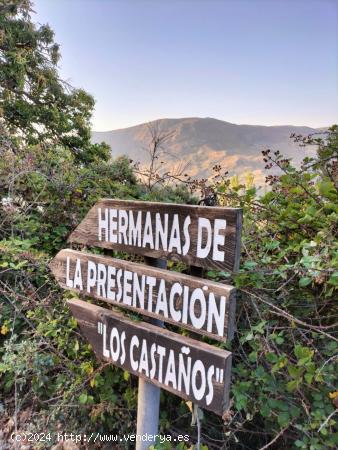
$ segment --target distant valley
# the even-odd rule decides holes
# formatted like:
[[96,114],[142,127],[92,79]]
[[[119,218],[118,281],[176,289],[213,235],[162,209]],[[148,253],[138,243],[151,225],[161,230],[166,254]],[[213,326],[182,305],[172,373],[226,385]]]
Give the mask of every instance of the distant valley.
[[[262,159],[261,151],[267,148],[278,150],[286,157],[291,157],[298,164],[305,155],[309,155],[311,151],[301,148],[289,138],[292,133],[307,135],[321,130],[302,126],[271,126],[239,125],[211,118],[185,118],[181,119],[160,119],[156,124],[163,133],[173,132],[166,144],[166,147],[170,155],[166,158],[174,165],[179,161],[188,162],[187,173],[194,177],[209,177],[212,173],[212,167],[216,164],[220,164],[232,175],[237,174],[241,177],[248,172],[254,173],[256,184],[262,184],[265,179],[264,163]],[[110,145],[113,156],[126,155],[134,161],[138,161],[142,164],[146,164],[150,157],[145,150],[150,138],[148,126],[147,123],[131,127],[104,132],[93,132],[92,137],[93,142],[100,142],[104,141]],[[150,126],[155,124],[150,122]]]

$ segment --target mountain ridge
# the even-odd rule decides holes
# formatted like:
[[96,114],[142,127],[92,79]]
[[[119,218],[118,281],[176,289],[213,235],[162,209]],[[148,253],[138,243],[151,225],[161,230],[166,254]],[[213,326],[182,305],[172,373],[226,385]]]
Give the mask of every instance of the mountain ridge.
[[188,116],[190,117],[179,118],[175,118],[165,117],[158,119],[153,120],[144,122],[138,124],[120,128],[116,128],[109,130],[99,131],[93,130],[93,133],[107,133],[125,130],[138,127],[143,126],[154,123],[168,121],[184,121],[195,120],[197,121],[210,120],[224,123],[225,124],[237,126],[239,127],[244,126],[250,127],[273,128],[308,128],[312,130],[323,130],[328,128],[326,127],[313,127],[306,125],[295,125],[291,124],[273,125],[269,125],[242,123],[238,124],[233,122],[227,121],[213,117],[206,116],[208,117]]
[[290,135],[293,133],[306,135],[323,131],[323,128],[314,128],[306,126],[280,125],[261,125],[237,124],[213,118],[185,117],[187,118],[166,118],[125,128],[107,131],[93,132],[92,137],[93,142],[107,142],[110,146],[114,157],[125,154],[134,161],[143,164],[147,164],[147,154],[144,150],[150,140],[149,127],[157,127],[164,133],[172,133],[171,137],[166,143],[166,147],[172,159],[172,164],[180,161],[185,162],[189,161],[188,174],[194,177],[210,177],[213,165],[220,164],[232,175],[236,174],[240,176],[247,172],[253,173],[256,183],[261,184],[265,178],[264,163],[262,159],[261,151],[267,148],[278,150],[287,158],[292,158],[298,165],[303,157],[313,154],[314,150],[301,148],[290,139]]

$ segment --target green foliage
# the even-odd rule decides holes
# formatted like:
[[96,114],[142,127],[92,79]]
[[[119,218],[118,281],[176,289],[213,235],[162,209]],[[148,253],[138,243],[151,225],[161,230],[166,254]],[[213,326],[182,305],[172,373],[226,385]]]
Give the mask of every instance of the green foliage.
[[3,0],[0,5],[0,118],[8,131],[24,140],[26,144],[58,144],[71,150],[77,162],[88,162],[100,159],[109,159],[109,147],[105,145],[91,144],[90,121],[94,105],[94,99],[82,89],[74,89],[59,78],[57,67],[60,57],[58,44],[54,42],[54,34],[48,25],[37,26],[31,21],[32,6],[30,0]]
[[134,198],[139,194],[139,189],[127,159],[122,157],[110,162],[103,161],[90,163],[85,166],[74,165],[74,157],[68,149],[58,149],[57,153],[51,149],[47,151],[38,146],[16,149],[15,154],[11,149],[4,153],[0,165],[0,178],[2,182],[3,201],[4,205],[0,215],[3,219],[3,230],[4,236],[11,235],[13,225],[19,237],[32,239],[37,246],[48,252],[53,252],[65,244],[66,237],[93,204],[100,198],[110,196],[128,198]]
[[243,430],[266,433],[265,439],[251,439],[251,448],[259,448],[269,442],[268,434],[278,435],[277,448],[329,449],[337,447],[338,441],[336,407],[337,375],[338,371],[337,356],[338,351],[336,303],[337,269],[338,262],[336,233],[337,213],[337,170],[338,128],[334,125],[323,138],[295,136],[296,141],[304,145],[318,145],[317,156],[305,159],[299,169],[293,166],[291,161],[283,159],[279,153],[263,152],[268,171],[273,169],[276,173],[267,177],[272,189],[258,198],[255,188],[249,188],[243,184],[233,183],[225,177],[218,176],[215,182],[204,186],[205,191],[214,192],[220,204],[231,206],[242,206],[244,213],[243,250],[241,267],[238,274],[210,271],[208,276],[234,284],[238,287],[237,334],[232,346],[234,359],[232,391],[235,415],[229,418],[230,433],[229,442],[236,442],[237,430],[241,430],[240,439],[244,439]]
[[147,201],[166,202],[170,203],[193,204],[197,204],[198,200],[197,198],[192,196],[187,186],[182,184],[177,186],[167,185],[162,186],[158,188],[154,188],[151,192],[146,192],[142,195],[142,199]]
[[[120,158],[111,162],[95,161],[85,166],[74,165],[75,157],[69,149],[61,148],[56,151],[44,151],[40,146],[24,147],[3,149],[0,164],[1,195],[0,214],[1,227],[0,232],[0,391],[5,399],[13,396],[14,390],[22,411],[34,404],[39,405],[34,420],[30,420],[30,428],[37,430],[48,414],[51,429],[57,430],[58,424],[66,423],[77,429],[87,429],[88,423],[92,430],[128,431],[132,428],[133,414],[123,418],[125,429],[119,425],[124,409],[123,404],[135,409],[135,390],[132,381],[124,378],[120,371],[107,364],[98,364],[88,344],[78,335],[76,322],[72,317],[58,288],[48,271],[48,262],[53,254],[66,245],[66,237],[88,210],[100,197],[133,198],[139,196],[139,189],[127,158]],[[8,404],[8,413],[12,410]]]

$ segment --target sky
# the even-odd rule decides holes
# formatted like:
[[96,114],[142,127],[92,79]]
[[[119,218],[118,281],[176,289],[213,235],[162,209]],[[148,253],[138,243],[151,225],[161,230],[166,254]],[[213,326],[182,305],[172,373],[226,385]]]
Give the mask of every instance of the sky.
[[328,126],[338,122],[338,0],[117,0],[34,0],[34,21],[41,24],[48,23],[55,32],[55,39],[61,46],[60,74],[74,86],[83,88],[94,96],[96,103],[92,124],[95,131],[104,131],[126,127],[161,118],[198,117],[211,117],[239,124]]

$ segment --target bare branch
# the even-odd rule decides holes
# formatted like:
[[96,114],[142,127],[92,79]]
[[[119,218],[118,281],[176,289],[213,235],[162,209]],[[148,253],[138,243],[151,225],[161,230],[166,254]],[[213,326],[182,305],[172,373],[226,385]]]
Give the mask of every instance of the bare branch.
[[173,182],[180,183],[185,183],[187,179],[187,175],[185,173],[189,165],[189,162],[179,161],[172,165],[168,160],[168,156],[173,159],[177,157],[168,150],[168,144],[169,142],[175,134],[176,130],[174,129],[166,131],[161,130],[161,121],[156,121],[147,124],[149,140],[148,144],[141,148],[147,153],[149,158],[149,162],[143,165],[139,162],[134,163],[134,172],[138,175],[140,180],[148,190],[150,193],[154,188],[155,186],[169,184]]

